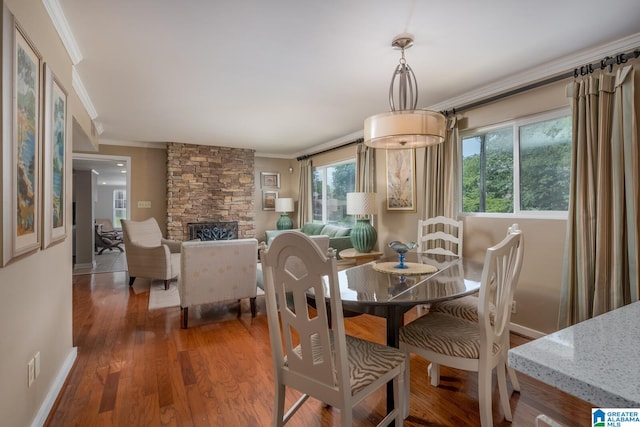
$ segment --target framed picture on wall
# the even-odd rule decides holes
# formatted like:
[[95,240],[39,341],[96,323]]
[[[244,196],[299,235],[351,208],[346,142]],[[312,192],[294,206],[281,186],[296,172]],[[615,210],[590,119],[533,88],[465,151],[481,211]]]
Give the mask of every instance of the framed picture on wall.
[[65,168],[66,144],[67,95],[49,66],[45,64],[44,73],[44,125],[43,172],[44,178],[43,183],[43,249],[56,242],[64,240],[66,236],[66,228],[64,207],[65,207],[65,178],[64,174]]
[[261,188],[280,188],[280,174],[273,172],[261,172]]
[[266,191],[263,191],[262,204],[262,209],[265,210],[275,210],[275,202],[278,197],[278,191],[275,191],[270,190]]
[[3,93],[12,100],[11,111],[3,111],[3,126],[10,131],[11,141],[2,145],[2,173],[5,180],[2,187],[3,199],[7,204],[3,210],[1,265],[5,265],[13,258],[30,252],[40,247],[41,223],[41,139],[40,134],[41,82],[41,57],[22,29],[14,21],[11,26],[4,31],[3,35],[13,46],[13,50],[3,50],[4,55],[13,53],[10,63],[12,64],[12,78],[3,79]]
[[415,149],[386,150],[386,179],[387,195],[386,202],[388,211],[409,212],[416,212],[416,188],[415,165]]

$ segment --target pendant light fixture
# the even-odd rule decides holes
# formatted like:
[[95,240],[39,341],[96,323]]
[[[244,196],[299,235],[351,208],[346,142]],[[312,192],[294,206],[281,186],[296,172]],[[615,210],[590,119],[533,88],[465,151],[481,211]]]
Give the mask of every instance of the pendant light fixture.
[[[446,133],[446,120],[443,114],[433,111],[416,109],[418,97],[417,81],[412,69],[407,63],[405,57],[405,50],[413,45],[413,38],[411,34],[404,33],[395,37],[391,46],[401,50],[402,54],[399,64],[393,74],[389,91],[389,102],[391,111],[371,116],[364,121],[364,143],[372,148],[395,149],[416,148],[439,144],[444,141]],[[397,84],[397,96],[393,91]]]

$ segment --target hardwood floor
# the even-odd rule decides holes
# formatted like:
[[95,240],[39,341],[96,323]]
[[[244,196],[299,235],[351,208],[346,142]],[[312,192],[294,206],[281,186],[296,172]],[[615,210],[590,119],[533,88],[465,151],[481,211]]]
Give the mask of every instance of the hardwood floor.
[[[181,330],[179,308],[147,310],[149,293],[128,288],[126,272],[73,276],[73,328],[74,344],[78,349],[77,361],[47,421],[46,426],[267,426],[271,424],[273,389],[272,363],[263,297],[258,297],[258,316],[251,319],[248,302],[242,302],[242,316],[237,317],[237,304],[204,306],[190,310],[190,329]],[[412,356],[410,412],[404,426],[478,426],[477,375],[441,367],[442,386],[430,387],[426,374],[428,361]],[[543,412],[568,426],[590,426],[591,405],[520,374],[521,393],[512,393],[513,424],[504,420],[494,379],[494,426],[533,426],[535,417]],[[322,407],[320,402],[310,399],[287,426],[340,426],[339,410]],[[385,342],[385,320],[367,315],[345,319],[347,333],[379,342]],[[373,426],[382,419],[385,408],[384,388],[359,405],[354,412],[355,426]],[[300,394],[287,390],[287,401],[290,405]],[[524,343],[527,339],[513,335],[512,346]],[[416,315],[410,311],[407,321]]]

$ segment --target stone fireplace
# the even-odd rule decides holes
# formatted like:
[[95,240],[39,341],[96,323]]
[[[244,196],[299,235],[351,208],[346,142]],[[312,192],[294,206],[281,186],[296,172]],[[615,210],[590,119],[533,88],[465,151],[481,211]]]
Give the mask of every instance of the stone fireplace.
[[169,143],[167,147],[167,234],[169,239],[188,240],[188,223],[226,221],[238,221],[238,238],[255,237],[254,176],[254,150],[175,143]]

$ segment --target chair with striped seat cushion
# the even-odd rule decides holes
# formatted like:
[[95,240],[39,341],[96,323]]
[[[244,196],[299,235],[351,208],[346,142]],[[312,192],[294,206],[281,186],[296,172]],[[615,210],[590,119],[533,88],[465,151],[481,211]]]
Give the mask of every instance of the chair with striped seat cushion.
[[[434,367],[443,365],[465,370],[478,372],[478,390],[481,427],[489,427],[493,426],[492,403],[492,373],[495,368],[497,373],[500,398],[505,419],[512,420],[506,381],[507,353],[509,349],[508,341],[511,304],[522,264],[524,243],[522,233],[514,226],[505,238],[498,244],[488,249],[485,258],[477,307],[477,321],[472,321],[440,312],[428,313],[400,329],[400,348],[408,355],[414,353],[432,362]],[[494,304],[495,310],[492,323],[489,307]],[[409,384],[409,370],[407,366],[405,384]]]
[[[463,298],[447,301],[434,303],[429,306],[429,313],[444,313],[474,322],[478,322],[478,296],[472,295]],[[439,368],[432,363],[429,367],[429,373],[431,380],[431,384],[435,386],[439,385]],[[507,369],[512,386],[515,391],[521,391],[515,370],[507,365]],[[490,302],[489,307],[490,322],[493,324],[495,316],[495,306]],[[518,225],[514,224],[508,229],[508,233],[518,230]],[[510,346],[509,339],[509,334],[505,334],[505,345]]]
[[[478,322],[478,312],[477,314],[478,298],[476,295],[471,295],[453,300],[438,302],[431,305],[429,309],[429,313],[437,313],[435,312],[443,313],[469,321],[474,322]],[[493,323],[495,316],[495,306],[490,303],[489,308],[490,321]]]
[[[284,231],[276,236],[267,248],[261,248],[261,255],[267,312],[275,379],[275,409],[272,426],[283,426],[310,396],[339,409],[341,414],[341,425],[352,426],[352,408],[370,394],[393,380],[394,384],[394,409],[387,414],[378,425],[389,425],[393,420],[398,427],[403,421],[404,388],[405,354],[398,349],[352,337],[345,334],[342,305],[334,249],[324,253],[308,236],[296,231]],[[285,387],[294,388],[304,393],[285,414]],[[313,293],[317,302],[329,300],[329,305],[318,303],[315,310],[310,308],[307,303],[308,293]],[[291,259],[296,259],[296,269],[306,272],[300,276],[288,268]],[[287,304],[287,294],[291,295],[291,304]]]
[[[425,254],[442,255],[462,257],[463,245],[463,223],[464,222],[443,216],[438,216],[418,221],[417,246],[417,252]],[[418,315],[422,315],[424,310],[431,306],[418,306]],[[434,303],[433,305],[440,303]]]

